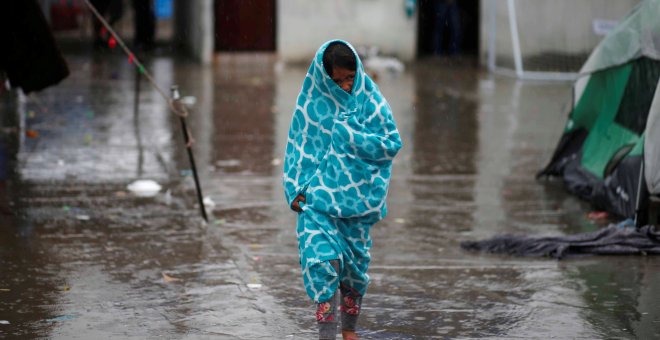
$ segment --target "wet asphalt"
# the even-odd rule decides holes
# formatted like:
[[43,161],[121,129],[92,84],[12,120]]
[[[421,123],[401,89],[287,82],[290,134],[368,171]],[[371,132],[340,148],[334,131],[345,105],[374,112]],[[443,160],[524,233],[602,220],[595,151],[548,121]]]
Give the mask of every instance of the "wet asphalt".
[[[298,262],[294,213],[287,209],[280,183],[284,148],[292,109],[308,65],[283,65],[271,54],[222,54],[209,67],[159,53],[147,57],[144,63],[162,89],[176,83],[190,106],[189,128],[195,140],[193,149],[211,221],[203,223],[178,119],[167,110],[167,104],[144,79],[137,86],[135,68],[115,50],[98,53],[76,51],[65,54],[73,74],[60,84],[28,97],[5,92],[1,98],[4,152],[14,165],[2,180],[0,243],[0,337],[23,339],[315,339],[314,307],[304,292]],[[499,234],[558,235],[596,230],[610,221],[588,220],[589,206],[566,193],[560,181],[536,181],[533,175],[548,162],[563,128],[570,99],[571,83],[521,81],[488,73],[470,60],[430,58],[411,63],[402,74],[378,71],[377,82],[392,107],[405,145],[395,162],[388,200],[390,214],[373,228],[371,285],[365,299],[358,332],[366,339],[524,338],[647,339],[660,337],[660,259],[640,256],[589,256],[562,260],[523,258],[465,252],[459,246],[460,241],[485,238]],[[154,197],[136,197],[126,186],[138,179],[155,180],[163,189]],[[5,128],[19,125],[20,134]]]

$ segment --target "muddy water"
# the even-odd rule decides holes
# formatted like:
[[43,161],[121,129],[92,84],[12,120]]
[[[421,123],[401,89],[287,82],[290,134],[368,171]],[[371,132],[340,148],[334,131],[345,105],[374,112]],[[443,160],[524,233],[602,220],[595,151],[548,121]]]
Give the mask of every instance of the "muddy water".
[[[272,55],[221,55],[212,66],[203,67],[170,57],[151,57],[146,63],[162,88],[177,82],[183,95],[195,97],[189,124],[196,141],[194,151],[205,193],[213,202],[210,224],[201,223],[178,121],[168,113],[159,95],[143,81],[136,100],[135,73],[121,56],[69,54],[73,75],[60,85],[2,108],[34,113],[23,116],[21,124],[40,133],[38,138],[21,138],[16,171],[9,183],[12,216],[4,215],[0,237],[0,321],[0,336],[10,338],[149,338],[314,339],[313,308],[302,288],[294,229],[296,216],[287,210],[280,183],[282,157],[293,105],[307,66],[280,65]],[[534,235],[556,235],[595,230],[601,225],[585,219],[590,207],[566,194],[560,183],[534,181],[534,174],[549,158],[561,132],[570,95],[570,84],[523,82],[491,75],[463,62],[424,59],[401,74],[380,73],[377,81],[392,107],[405,145],[395,163],[387,218],[373,228],[372,279],[359,325],[362,336],[371,339],[467,338],[652,338],[660,336],[660,260],[653,257],[586,257],[557,261],[465,253],[457,246],[461,240],[483,238],[506,232]],[[154,198],[133,197],[125,186],[135,179],[156,179],[164,189]]]

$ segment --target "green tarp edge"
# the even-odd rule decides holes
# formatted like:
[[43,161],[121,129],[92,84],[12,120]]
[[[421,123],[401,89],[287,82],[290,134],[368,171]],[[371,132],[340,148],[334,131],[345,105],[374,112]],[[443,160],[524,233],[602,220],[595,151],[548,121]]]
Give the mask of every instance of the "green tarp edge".
[[632,69],[632,62],[627,64],[592,74],[583,92],[569,118],[564,133],[570,132],[578,128],[583,128],[590,132],[603,112],[607,112],[611,123],[617,111],[629,77]]
[[589,131],[589,135],[584,143],[581,163],[583,167],[599,178],[603,178],[605,168],[612,157],[624,144],[638,144],[641,138],[637,135],[613,122],[616,115],[632,69],[632,62],[627,64],[598,72],[592,75],[567,124],[565,133],[578,128],[583,128]]

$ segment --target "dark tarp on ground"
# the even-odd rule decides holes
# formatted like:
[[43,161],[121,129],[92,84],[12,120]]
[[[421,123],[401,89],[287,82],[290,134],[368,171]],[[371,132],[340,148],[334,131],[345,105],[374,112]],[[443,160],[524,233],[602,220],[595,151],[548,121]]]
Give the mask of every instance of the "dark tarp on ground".
[[11,0],[0,2],[0,70],[5,71],[12,87],[20,87],[24,93],[41,90],[46,87],[57,83],[68,76],[69,72],[67,65],[56,44],[46,20],[39,6],[35,0]]
[[654,254],[660,254],[660,232],[656,231],[655,227],[649,225],[638,228],[630,226],[623,227],[619,225],[612,224],[597,231],[564,236],[550,237],[535,237],[511,235],[503,235],[480,241],[465,241],[461,243],[461,247],[466,250],[505,254],[519,256],[547,256],[559,259],[570,255],[587,254],[612,255],[628,255],[635,254],[639,255]]

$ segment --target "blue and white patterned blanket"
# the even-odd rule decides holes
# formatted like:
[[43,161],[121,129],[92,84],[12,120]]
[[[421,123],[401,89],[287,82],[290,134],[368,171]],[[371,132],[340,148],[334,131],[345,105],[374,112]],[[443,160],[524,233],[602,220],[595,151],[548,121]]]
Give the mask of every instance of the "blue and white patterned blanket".
[[[385,203],[391,174],[392,160],[402,146],[401,140],[389,105],[374,82],[367,75],[357,54],[351,45],[345,42],[353,51],[357,60],[357,69],[351,94],[342,90],[325,71],[322,61],[325,49],[333,40],[320,47],[309,69],[297,100],[287,141],[283,181],[287,201],[290,206],[296,196],[302,193],[307,198],[299,215],[297,232],[301,262],[306,289],[311,298],[317,302],[326,301],[332,296],[339,282],[364,294],[368,284],[369,249],[371,245],[369,227],[386,216],[387,209]],[[326,261],[337,258],[340,262],[340,274],[336,272]]]

